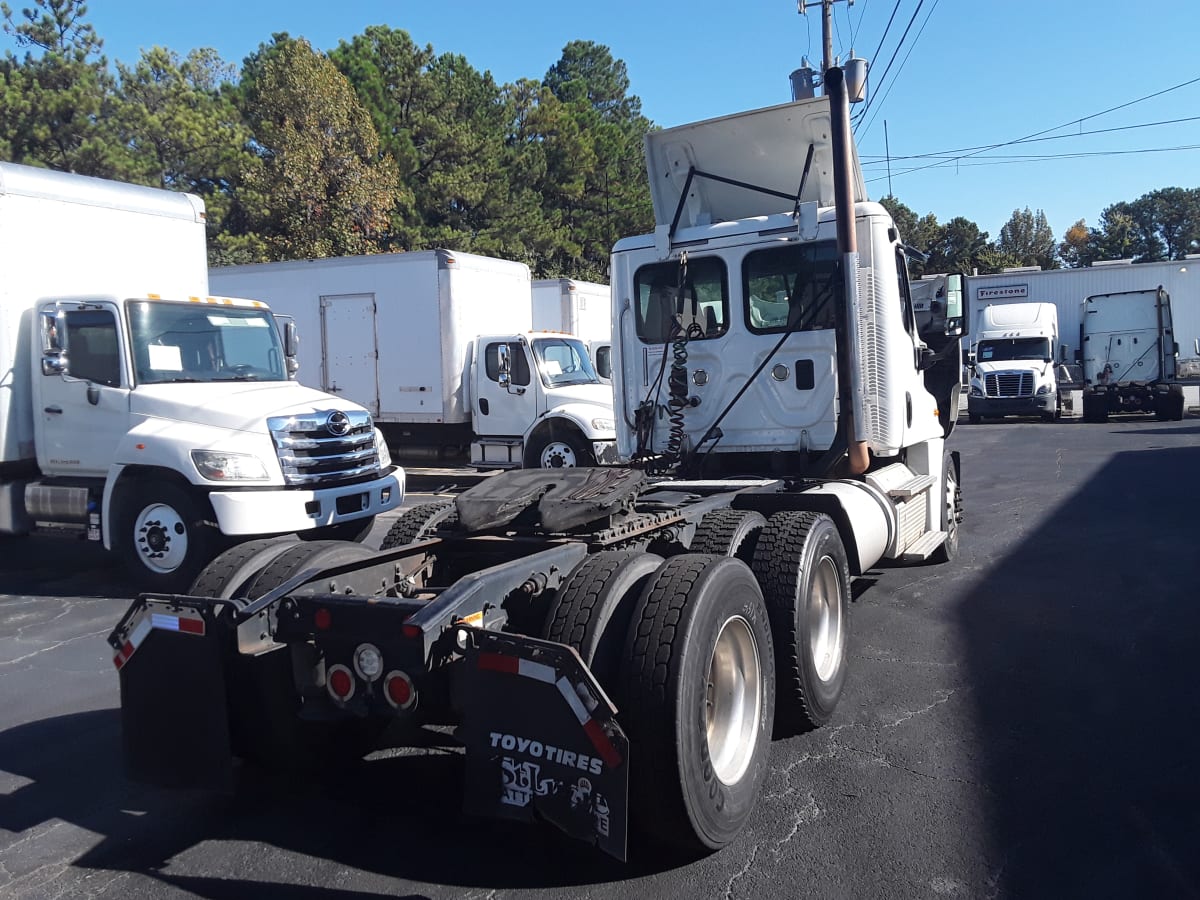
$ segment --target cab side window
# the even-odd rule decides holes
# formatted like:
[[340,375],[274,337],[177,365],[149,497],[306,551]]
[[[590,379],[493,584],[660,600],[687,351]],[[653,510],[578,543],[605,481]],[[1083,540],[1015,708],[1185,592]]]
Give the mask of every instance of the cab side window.
[[905,329],[911,335],[916,335],[915,313],[908,276],[906,258],[902,250],[898,249],[896,253],[899,295],[902,305],[902,316]]
[[121,382],[121,369],[119,345],[115,318],[111,310],[81,310],[66,313],[68,369],[70,376],[108,386],[119,386]]
[[686,336],[690,340],[710,339],[722,336],[728,329],[729,314],[728,283],[724,262],[716,257],[690,258],[685,269],[676,261],[643,266],[635,275],[636,300],[635,307],[637,334],[644,343],[661,344]]
[[[531,376],[528,360],[524,349],[521,344],[513,342],[507,344],[511,369],[510,374],[511,383],[515,386],[526,386],[530,384]],[[495,382],[499,382],[499,350],[502,342],[491,342],[485,348],[485,372],[488,378]]]

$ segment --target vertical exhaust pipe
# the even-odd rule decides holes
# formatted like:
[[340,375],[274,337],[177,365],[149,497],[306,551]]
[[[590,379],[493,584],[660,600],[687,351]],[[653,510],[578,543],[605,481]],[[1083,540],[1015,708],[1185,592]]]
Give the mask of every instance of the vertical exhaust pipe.
[[852,137],[850,127],[849,99],[845,84],[844,69],[830,66],[824,73],[824,87],[830,106],[837,246],[843,269],[844,298],[837,311],[839,340],[837,358],[840,393],[839,427],[843,429],[847,446],[847,474],[858,475],[865,473],[870,465],[866,440],[857,439],[860,424],[855,417],[855,398],[861,394],[861,374],[852,363],[852,358],[857,356],[857,347],[851,347],[852,329],[851,315],[857,305],[857,281],[858,259],[856,240],[855,209],[850,180]]

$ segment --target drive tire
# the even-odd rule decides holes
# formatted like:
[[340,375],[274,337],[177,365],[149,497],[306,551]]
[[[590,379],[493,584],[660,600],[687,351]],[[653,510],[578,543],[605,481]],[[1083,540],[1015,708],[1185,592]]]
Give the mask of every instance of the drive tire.
[[221,547],[223,537],[210,517],[212,513],[192,493],[171,482],[157,478],[141,480],[124,484],[114,510],[114,540],[130,573],[139,584],[149,591],[165,593],[178,593],[187,589],[203,567],[213,559]]
[[749,565],[753,559],[754,551],[759,535],[766,524],[766,519],[761,513],[752,510],[720,509],[705,514],[698,525],[690,546],[690,552],[729,556],[740,558]]
[[597,464],[589,443],[579,434],[572,430],[558,433],[544,432],[531,441],[525,456],[525,468],[560,468],[591,467]]
[[822,726],[830,721],[845,686],[849,637],[850,577],[847,557],[837,526],[826,513],[790,511],[773,514],[758,541],[753,565],[771,618],[778,688],[776,722],[782,733],[792,733]]
[[296,534],[302,541],[335,541],[361,543],[368,537],[374,525],[375,516],[369,516],[364,518],[305,530]]
[[690,853],[705,853],[725,846],[739,835],[754,809],[767,769],[773,720],[775,687],[769,620],[760,589],[748,567],[740,559],[686,553],[665,561],[650,578],[640,597],[626,643],[623,723],[637,752],[630,765],[631,825],[646,836]]
[[457,512],[453,503],[428,503],[413,507],[401,514],[392,524],[381,543],[380,550],[386,550],[406,545],[428,537],[439,525],[457,522]]
[[609,696],[617,701],[620,691],[618,675],[629,625],[642,590],[649,578],[664,561],[661,556],[632,550],[598,552],[588,556],[572,570],[553,600],[547,615],[543,635],[545,639],[568,645],[575,649]]
[[279,555],[295,543],[294,539],[277,537],[254,540],[235,545],[219,555],[200,572],[188,590],[189,595],[225,599],[233,597]]

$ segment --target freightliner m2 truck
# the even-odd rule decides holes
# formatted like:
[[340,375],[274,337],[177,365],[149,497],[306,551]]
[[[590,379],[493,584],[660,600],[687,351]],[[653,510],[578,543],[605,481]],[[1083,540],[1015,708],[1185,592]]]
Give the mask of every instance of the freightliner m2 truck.
[[303,333],[320,337],[303,343],[299,356],[299,380],[358,402],[372,412],[394,448],[407,457],[420,455],[457,456],[469,451],[471,464],[479,468],[568,467],[614,461],[616,450],[611,389],[599,381],[584,343],[572,334],[534,333],[529,268],[522,263],[444,250],[425,251],[212,268],[209,279],[215,291],[266,300],[275,310],[292,315]]
[[611,292],[608,285],[565,278],[536,280],[532,282],[533,329],[565,332],[580,338],[588,347],[596,372],[603,382],[612,383]]
[[1080,321],[1080,356],[1085,386],[1083,396],[1083,418],[1085,422],[1105,422],[1111,413],[1132,412],[1153,413],[1158,421],[1182,420],[1185,409],[1183,387],[1178,381],[1176,368],[1178,345],[1175,339],[1169,294],[1160,286],[1156,289],[1095,295],[1084,299]]
[[416,747],[428,727],[450,725],[465,750],[464,807],[470,813],[553,825],[624,859],[631,820],[651,839],[699,852],[719,849],[737,837],[752,814],[768,767],[771,734],[829,723],[848,677],[851,581],[885,560],[916,563],[947,561],[957,553],[962,507],[958,456],[948,449],[961,383],[960,342],[966,321],[961,279],[951,277],[944,313],[917,329],[901,236],[884,207],[867,201],[850,136],[841,69],[826,75],[829,96],[651,133],[646,146],[657,224],[655,233],[620,240],[611,257],[617,428],[621,466],[501,472],[447,502],[416,506],[400,516],[377,553],[355,545],[291,546],[262,542],[237,548],[200,575],[188,597],[142,596],[109,637],[120,673],[126,752],[134,773],[168,784],[228,786],[234,755],[276,766],[366,747],[380,729]]
[[278,329],[266,304],[208,296],[203,203],[194,196],[9,164],[0,164],[0,376],[0,535],[22,535],[42,526],[76,529],[124,556],[136,577],[153,590],[185,590],[202,567],[232,542],[254,536],[295,532],[305,537],[344,538],[366,534],[375,515],[400,504],[404,483],[366,409],[288,381],[288,354],[296,342],[294,327]]
[[1054,421],[1061,416],[1061,405],[1055,370],[1055,354],[1058,343],[1057,308],[1052,303],[989,304],[977,310],[975,325],[972,329],[972,358],[968,397],[969,422],[976,424],[986,418],[1013,415],[1038,415],[1045,421]]

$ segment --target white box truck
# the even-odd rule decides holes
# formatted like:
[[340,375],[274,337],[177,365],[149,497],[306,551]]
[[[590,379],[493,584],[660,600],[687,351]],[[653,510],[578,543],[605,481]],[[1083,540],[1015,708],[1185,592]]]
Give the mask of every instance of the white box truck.
[[565,278],[536,280],[532,282],[533,326],[535,330],[563,331],[579,338],[587,345],[597,374],[604,383],[611,384],[612,369],[611,354],[611,291],[608,285]]
[[265,300],[276,310],[293,316],[302,332],[321,336],[303,344],[299,352],[299,381],[355,400],[371,411],[397,450],[409,455],[424,452],[458,454],[469,448],[471,464],[479,468],[562,467],[612,461],[616,455],[611,389],[599,381],[584,344],[572,335],[533,331],[529,267],[519,263],[441,249],[425,251],[214,268],[209,272],[213,290]]
[[1183,386],[1179,383],[1177,369],[1178,344],[1175,340],[1170,299],[1166,290],[1161,286],[1153,289],[1091,295],[1083,301],[1080,319],[1080,357],[1085,385],[1083,397],[1083,419],[1087,422],[1104,422],[1110,413],[1129,412],[1153,413],[1158,421],[1182,420],[1185,409]]
[[972,333],[974,340],[968,396],[968,415],[971,423],[979,423],[984,418],[1018,415],[1040,415],[1044,421],[1053,421],[1061,416],[1061,403],[1056,378],[1054,357],[1058,343],[1057,309],[1053,303],[990,304],[979,309]]
[[0,535],[26,534],[41,525],[74,527],[124,555],[141,582],[155,590],[181,590],[232,539],[296,532],[307,538],[365,536],[376,514],[400,505],[404,483],[366,409],[289,381],[287,344],[295,345],[295,328],[278,329],[266,304],[208,296],[203,202],[191,195],[0,163],[0,440]]

